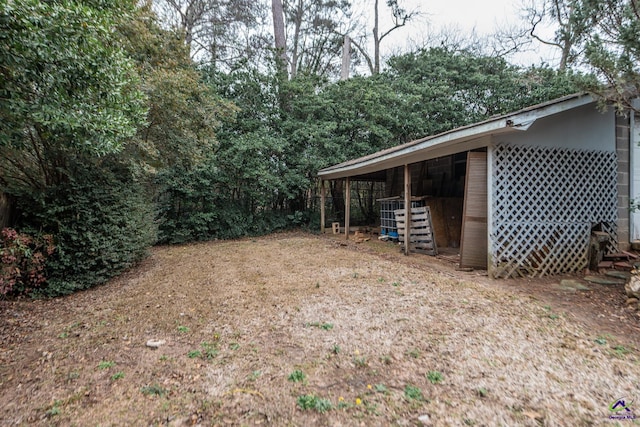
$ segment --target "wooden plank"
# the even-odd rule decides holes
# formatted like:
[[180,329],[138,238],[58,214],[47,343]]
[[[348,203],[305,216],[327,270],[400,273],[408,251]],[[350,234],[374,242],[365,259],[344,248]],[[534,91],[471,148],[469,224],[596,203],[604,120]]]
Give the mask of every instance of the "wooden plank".
[[632,270],[633,268],[633,267],[630,263],[626,262],[615,262],[614,265],[616,268],[626,270]]
[[598,264],[598,268],[612,268],[613,266],[613,262],[611,261],[603,261]]
[[[412,216],[411,207],[411,192],[412,188],[411,183],[411,173],[409,165],[405,163],[404,168],[404,205],[406,210],[405,213],[406,220],[407,222],[411,221],[411,214]],[[404,236],[405,255],[409,255],[410,247],[409,236],[408,234]]]
[[414,218],[410,219],[409,233],[406,232],[405,210],[397,210],[393,212],[396,217],[396,224],[400,241],[405,242],[403,248],[406,252],[408,246],[410,252],[416,252],[418,251],[432,255],[437,255],[437,249],[433,232],[433,225],[431,221],[430,211],[429,207],[411,208],[415,215],[420,215],[425,217],[425,219],[414,220]]
[[460,258],[460,268],[487,268],[488,258],[487,201],[487,152],[469,152],[467,156],[467,167],[465,181],[462,230]]
[[629,260],[630,257],[625,253],[623,252],[619,252],[621,253],[616,253],[606,254],[604,255],[604,259],[610,260],[614,260],[623,259]]
[[320,190],[321,194],[321,218],[320,223],[321,221],[320,230],[321,234],[325,234],[325,220],[326,222],[325,213],[326,195],[325,180],[321,180],[321,186]]
[[350,189],[351,185],[349,176],[346,178],[345,199],[345,238],[347,241],[349,237],[350,225],[350,210],[351,200]]

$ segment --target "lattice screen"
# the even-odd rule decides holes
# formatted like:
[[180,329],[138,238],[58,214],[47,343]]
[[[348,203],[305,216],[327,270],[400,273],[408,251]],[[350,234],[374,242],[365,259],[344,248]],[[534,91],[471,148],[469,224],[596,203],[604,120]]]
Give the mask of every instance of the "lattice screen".
[[612,237],[613,245],[617,244],[616,226],[617,214],[617,162],[615,152],[575,150],[569,149],[501,144],[494,148],[492,159],[493,176],[492,193],[492,207],[491,260],[494,277],[537,276],[575,272],[588,266],[588,248],[591,228],[598,223]]

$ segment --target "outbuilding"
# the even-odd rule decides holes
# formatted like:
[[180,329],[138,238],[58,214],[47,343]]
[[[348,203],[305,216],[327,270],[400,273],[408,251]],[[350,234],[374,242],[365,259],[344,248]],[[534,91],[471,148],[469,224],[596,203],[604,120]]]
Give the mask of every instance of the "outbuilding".
[[[440,214],[434,220],[434,228],[444,230],[435,235],[439,247],[460,247],[460,266],[487,269],[491,277],[539,276],[578,272],[588,266],[590,240],[593,232],[606,233],[610,253],[627,249],[631,241],[640,238],[640,218],[629,208],[640,193],[640,118],[633,110],[616,114],[613,108],[601,109],[597,100],[587,93],[579,93],[381,151],[323,169],[318,173],[322,184],[322,229],[325,225],[325,181],[342,180],[345,184],[345,213],[343,225],[348,239],[350,220],[350,189],[355,181],[378,181],[384,183],[384,200],[399,200],[404,207],[421,200]],[[408,233],[405,248],[409,250]]]

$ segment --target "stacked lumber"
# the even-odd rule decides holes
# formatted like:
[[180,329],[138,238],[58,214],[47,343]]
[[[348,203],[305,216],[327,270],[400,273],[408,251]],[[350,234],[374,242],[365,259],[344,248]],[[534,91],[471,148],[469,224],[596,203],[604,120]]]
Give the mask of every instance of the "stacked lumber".
[[[421,207],[411,208],[411,215],[409,229],[409,237],[410,251],[415,252],[423,253],[431,255],[437,255],[437,249],[435,241],[433,225],[429,206]],[[406,213],[405,209],[400,209],[394,211],[397,226],[399,243],[404,246],[404,238],[406,226]]]
[[635,254],[625,251],[621,251],[621,252],[609,254],[605,254],[602,261],[598,264],[598,269],[612,269],[625,270],[629,271],[633,269],[639,257]]

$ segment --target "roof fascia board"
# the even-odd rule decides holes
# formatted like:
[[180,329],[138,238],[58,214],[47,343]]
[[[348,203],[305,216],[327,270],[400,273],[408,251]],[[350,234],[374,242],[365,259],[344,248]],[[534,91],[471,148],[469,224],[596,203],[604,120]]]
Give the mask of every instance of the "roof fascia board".
[[[328,168],[318,172],[318,176],[323,179],[335,179],[378,171],[433,158],[441,156],[433,154],[434,148],[445,148],[449,145],[468,142],[470,138],[476,139],[489,134],[496,133],[501,130],[509,129],[504,119],[497,121],[487,122],[480,126],[463,129],[459,132],[445,134],[408,147],[404,149],[385,154],[385,155],[368,159],[363,161],[337,168]],[[425,151],[426,158],[416,157],[414,154]],[[467,148],[449,153],[450,154],[457,152],[468,151]]]

